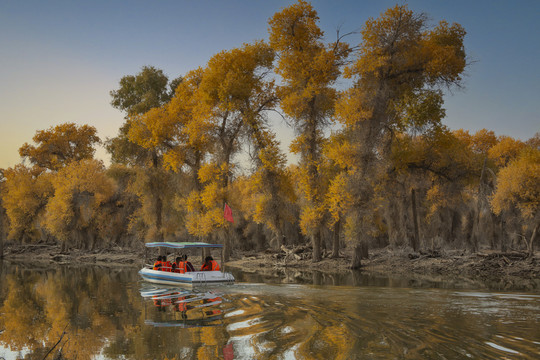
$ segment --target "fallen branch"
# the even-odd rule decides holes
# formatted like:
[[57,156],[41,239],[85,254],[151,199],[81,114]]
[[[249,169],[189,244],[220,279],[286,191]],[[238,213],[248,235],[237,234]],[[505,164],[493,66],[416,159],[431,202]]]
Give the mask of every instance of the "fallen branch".
[[61,337],[60,335],[60,339],[57,342],[45,355],[42,360],[45,360],[47,357],[56,347],[62,340],[64,336],[66,333],[65,329],[67,328],[67,324],[63,331]]

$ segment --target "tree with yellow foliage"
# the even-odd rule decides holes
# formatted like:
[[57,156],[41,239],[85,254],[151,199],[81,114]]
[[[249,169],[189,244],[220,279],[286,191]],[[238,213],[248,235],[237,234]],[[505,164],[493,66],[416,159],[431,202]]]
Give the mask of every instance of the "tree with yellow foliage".
[[35,167],[29,168],[23,165],[18,165],[5,171],[5,190],[3,194],[3,200],[10,223],[10,238],[25,241],[47,238],[40,223],[41,218],[46,212],[45,207],[51,195],[52,197],[55,178],[55,172],[60,171],[74,163],[87,159],[91,159],[95,151],[95,147],[100,141],[96,134],[96,128],[84,124],[79,126],[73,123],[66,123],[44,130],[37,131],[33,139],[36,145],[25,144],[18,150],[22,157],[28,160]]
[[36,241],[43,237],[42,230],[39,220],[44,214],[49,197],[53,194],[52,173],[41,173],[41,169],[32,169],[20,164],[12,168],[9,168],[4,171],[4,176],[5,180],[3,184],[2,201],[10,224],[9,233],[9,238],[23,242],[32,241]]
[[[423,205],[424,220],[422,224],[424,233],[432,238],[437,237],[448,243],[454,242],[461,237],[462,217],[471,200],[472,189],[477,189],[482,169],[482,165],[485,155],[476,153],[453,132],[443,128],[433,134],[422,136],[412,136],[405,134],[400,134],[394,141],[392,148],[392,175],[407,185],[406,191],[410,192],[412,186],[420,196],[419,204]],[[478,240],[475,229],[469,228],[469,234],[463,234],[473,250],[478,249]],[[409,197],[407,194],[402,194],[403,198]],[[463,132],[457,132],[460,137]],[[389,218],[388,223],[393,223]],[[405,214],[410,213],[407,209]]]
[[159,148],[154,146],[143,146],[129,137],[133,127],[144,127],[141,123],[141,117],[145,114],[168,103],[174,94],[176,88],[181,82],[183,78],[178,78],[169,82],[168,78],[162,71],[151,66],[144,66],[138,74],[125,76],[120,80],[118,89],[110,92],[112,98],[111,105],[126,113],[126,121],[120,129],[118,136],[107,141],[106,146],[111,155],[113,163],[119,163],[138,168],[137,174],[145,179],[133,181],[133,186],[139,186],[136,191],[142,201],[142,208],[135,220],[144,225],[150,233],[152,239],[160,242],[163,238],[163,207],[168,205],[163,202],[168,200],[163,194],[169,185],[165,183],[165,173],[163,169],[163,159]]
[[[361,191],[354,194],[355,207],[359,214],[366,213],[371,204],[373,186],[378,182],[376,174],[385,175],[383,160],[387,160],[396,132],[408,132],[415,134],[437,131],[444,116],[442,88],[460,84],[462,73],[467,63],[463,43],[465,31],[458,23],[450,25],[442,20],[436,27],[428,29],[425,14],[416,14],[405,6],[397,5],[381,14],[380,18],[368,20],[361,31],[363,40],[359,46],[357,61],[346,68],[345,75],[353,79],[353,86],[343,94],[337,107],[338,118],[347,128],[350,141],[355,148],[354,174],[350,178],[354,183],[353,188]],[[361,244],[366,244],[361,232],[358,236]],[[380,165],[383,169],[377,170]]]
[[[233,159],[240,149],[249,125],[258,122],[263,113],[272,108],[275,102],[272,82],[265,79],[271,68],[274,54],[271,48],[263,42],[255,42],[232,50],[220,52],[212,57],[205,68],[196,96],[198,100],[194,113],[195,120],[202,123],[206,118],[211,124],[209,131],[213,145],[210,149],[211,154],[206,165],[202,167],[198,174],[201,182],[205,184],[200,192],[191,196],[191,200],[199,199],[200,203],[196,205],[192,202],[191,209],[204,211],[199,218],[205,222],[196,226],[202,229],[210,227],[218,231],[224,242],[224,253],[226,260],[230,251],[229,236],[224,232],[223,211],[224,204],[231,201],[228,191],[234,168]],[[213,178],[207,174],[216,174]]]
[[501,214],[507,211],[516,210],[521,218],[524,230],[530,233],[529,239],[527,245],[530,257],[534,252],[534,241],[537,236],[540,225],[540,150],[528,147],[522,150],[518,157],[510,162],[508,165],[499,171],[497,179],[496,191],[491,200],[491,205],[495,214]]
[[490,149],[496,145],[499,141],[496,136],[494,132],[486,129],[482,129],[471,135],[467,130],[459,129],[454,131],[454,135],[470,148],[475,154],[481,154],[487,156]]
[[154,107],[141,114],[130,114],[129,118],[131,126],[127,134],[129,141],[155,154],[153,161],[159,161],[165,168],[175,171],[180,171],[184,166],[195,167],[195,172],[200,165],[205,153],[211,148],[211,124],[206,118],[209,114],[205,112],[197,114],[197,107],[201,100],[197,94],[202,75],[202,68],[188,73],[178,85],[175,94],[170,101],[158,107]]
[[57,173],[53,178],[54,194],[50,199],[46,208],[46,215],[42,223],[55,237],[61,241],[64,247],[69,246],[72,240],[78,248],[84,247],[92,249],[99,239],[100,225],[98,220],[100,208],[114,195],[115,186],[112,180],[106,176],[105,168],[102,162],[91,159],[72,163]]
[[502,168],[508,165],[510,161],[517,158],[522,150],[526,147],[525,143],[521,141],[508,136],[500,136],[496,144],[495,144],[489,149],[488,154],[489,158],[500,168]]
[[4,255],[4,244],[5,238],[7,234],[8,228],[8,221],[7,216],[3,202],[3,195],[5,191],[5,179],[3,174],[4,170],[0,168],[0,259],[3,259]]
[[324,139],[324,131],[334,111],[334,105],[338,92],[332,87],[340,74],[340,68],[349,52],[349,47],[340,41],[327,45],[323,44],[323,33],[317,24],[318,19],[317,13],[307,1],[299,0],[298,2],[285,8],[273,16],[269,21],[270,45],[279,55],[275,72],[282,77],[283,85],[279,87],[277,93],[280,99],[280,107],[292,120],[298,135],[291,146],[291,151],[300,154],[300,182],[304,199],[300,222],[303,233],[310,238],[313,246],[313,262],[321,261],[321,232],[324,227],[324,217],[326,212],[325,195],[326,184],[322,181],[320,170],[322,146]]
[[73,123],[66,123],[44,130],[37,131],[33,139],[37,145],[31,145],[26,143],[19,149],[19,153],[23,158],[28,159],[31,164],[38,167],[48,169],[53,171],[57,171],[71,162],[92,158],[95,151],[95,145],[100,143],[96,128],[88,125],[77,125]]
[[278,142],[274,134],[261,123],[249,123],[249,132],[253,147],[253,156],[255,167],[255,171],[240,184],[235,187],[242,193],[242,205],[247,217],[258,224],[263,224],[272,232],[271,244],[275,249],[284,244],[284,230],[287,223],[295,222],[293,212],[295,197],[291,175],[287,168],[284,154],[280,151]]

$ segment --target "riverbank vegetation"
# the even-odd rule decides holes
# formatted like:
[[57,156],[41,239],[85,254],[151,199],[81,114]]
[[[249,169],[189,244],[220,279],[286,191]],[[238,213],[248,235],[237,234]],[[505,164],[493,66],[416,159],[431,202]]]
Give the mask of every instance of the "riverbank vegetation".
[[[412,253],[453,249],[477,252],[482,248],[525,251],[532,257],[540,223],[540,134],[525,141],[497,134],[487,128],[473,133],[463,130],[451,130],[444,125],[444,94],[461,86],[468,61],[463,43],[466,32],[462,26],[444,21],[431,25],[425,16],[398,5],[367,21],[361,29],[361,43],[346,44],[348,37],[338,32],[334,42],[327,42],[318,24],[318,14],[308,2],[299,1],[275,14],[269,21],[269,39],[220,52],[198,68],[172,80],[153,66],[144,66],[138,74],[123,77],[117,89],[111,91],[111,105],[124,113],[126,118],[115,138],[100,139],[91,125],[62,124],[37,132],[32,142],[20,146],[21,164],[1,171],[0,251],[5,241],[24,244],[53,243],[67,249],[139,248],[147,241],[203,241],[223,243],[226,261],[233,251],[254,251],[309,246],[309,259],[317,264],[325,257],[340,257],[345,247],[351,252],[350,267],[358,268],[371,249],[410,247]],[[274,113],[294,130],[296,136],[288,148],[299,160],[289,164],[276,133]],[[94,158],[95,148],[103,143],[113,159],[110,166]],[[224,219],[225,204],[232,209],[234,221]]]

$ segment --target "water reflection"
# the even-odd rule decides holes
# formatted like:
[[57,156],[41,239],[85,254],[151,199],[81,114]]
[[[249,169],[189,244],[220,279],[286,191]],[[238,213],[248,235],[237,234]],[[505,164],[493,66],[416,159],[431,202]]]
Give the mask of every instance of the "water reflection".
[[314,271],[303,271],[291,268],[279,268],[263,269],[259,272],[246,272],[240,269],[228,266],[226,270],[233,274],[238,282],[285,284],[299,284],[329,286],[347,286],[362,287],[366,286],[389,287],[416,288],[459,289],[482,289],[500,291],[517,291],[540,292],[540,278],[522,279],[518,278],[482,279],[475,279],[458,276],[445,276],[410,274],[408,276],[400,275],[391,276],[382,274],[378,275],[361,271],[353,271],[337,273],[333,273]]
[[223,313],[219,306],[222,302],[222,298],[223,294],[216,290],[171,288],[163,288],[154,286],[150,287],[145,286],[141,290],[141,296],[146,300],[144,308],[145,324],[157,327],[184,327],[182,328],[209,326],[218,326],[223,325]]
[[[362,287],[291,284],[238,283],[234,285],[193,291],[177,288],[160,288],[139,281],[136,268],[63,267],[44,268],[5,264],[0,275],[0,356],[9,359],[42,359],[66,330],[66,335],[57,347],[66,359],[308,359],[467,358],[497,359],[506,358],[535,358],[540,352],[540,296],[536,294],[373,286]],[[253,275],[243,274],[244,279]]]

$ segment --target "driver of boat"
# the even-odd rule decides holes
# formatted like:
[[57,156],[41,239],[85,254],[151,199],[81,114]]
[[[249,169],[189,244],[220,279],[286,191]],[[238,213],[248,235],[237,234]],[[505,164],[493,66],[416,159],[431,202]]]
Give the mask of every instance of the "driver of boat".
[[219,271],[220,269],[218,264],[211,256],[207,256],[205,259],[205,263],[202,266],[200,271]]

